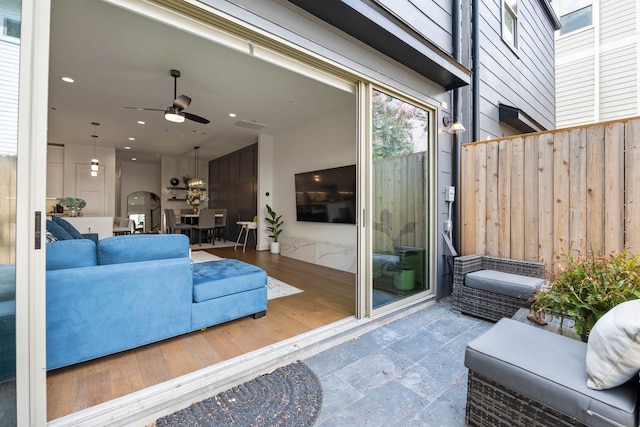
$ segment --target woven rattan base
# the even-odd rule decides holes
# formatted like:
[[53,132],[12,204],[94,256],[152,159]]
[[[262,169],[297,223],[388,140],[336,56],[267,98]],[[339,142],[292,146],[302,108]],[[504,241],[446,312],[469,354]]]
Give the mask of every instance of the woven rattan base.
[[469,273],[481,270],[492,270],[532,277],[544,278],[544,264],[538,262],[522,261],[479,255],[469,255],[454,259],[454,276],[453,287],[454,307],[461,312],[492,321],[497,321],[504,317],[511,317],[521,308],[527,308],[531,305],[528,300],[494,293],[465,286],[465,276]]
[[504,387],[469,370],[466,412],[466,422],[472,426],[487,427],[514,427],[518,426],[529,427],[586,426],[575,419],[566,416],[551,408],[539,402],[530,399],[510,389]]

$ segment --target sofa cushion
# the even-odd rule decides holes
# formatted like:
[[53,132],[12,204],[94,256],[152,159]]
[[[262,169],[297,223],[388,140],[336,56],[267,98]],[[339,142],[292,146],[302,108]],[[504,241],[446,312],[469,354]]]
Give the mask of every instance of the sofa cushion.
[[267,286],[267,275],[265,271],[253,265],[241,261],[228,259],[193,264],[193,298],[194,302],[201,302],[220,297],[263,287]]
[[465,275],[465,285],[469,287],[478,289],[502,295],[509,296],[526,300],[533,296],[537,288],[545,284],[543,279],[492,270],[480,270]]
[[139,234],[135,235],[124,235],[105,238],[99,241],[97,246],[98,264],[102,265],[167,259],[189,257],[189,240],[187,236],[180,234]]
[[58,241],[65,240],[70,240],[74,239],[72,235],[68,232],[61,226],[52,220],[46,219],[46,230],[52,234]]
[[85,237],[71,224],[67,221],[65,219],[54,216],[52,216],[52,220],[59,225],[66,231],[75,239],[81,239]]
[[587,387],[599,390],[615,387],[626,382],[637,374],[640,369],[640,299],[622,303],[614,307],[598,320],[589,335],[586,357],[586,365],[588,377]]
[[97,265],[96,246],[92,240],[86,239],[70,239],[46,243],[46,270],[56,270],[73,268],[91,266]]
[[485,333],[468,344],[465,355],[465,365],[474,372],[534,400],[542,403],[589,426],[608,426],[616,424],[603,422],[602,418],[610,420],[626,426],[634,425],[636,413],[637,379],[612,389],[599,391],[589,389],[586,385],[586,343],[512,320],[504,317]]

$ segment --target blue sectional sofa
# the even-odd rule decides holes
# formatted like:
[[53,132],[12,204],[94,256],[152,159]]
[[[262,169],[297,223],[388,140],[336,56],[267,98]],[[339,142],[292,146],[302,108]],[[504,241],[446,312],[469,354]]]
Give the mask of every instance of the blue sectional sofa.
[[195,265],[198,272],[194,283],[194,266],[189,256],[189,239],[183,235],[127,235],[105,238],[96,243],[89,239],[76,239],[47,242],[47,302],[46,306],[47,340],[47,370],[54,369],[126,350],[252,314],[256,319],[265,315],[267,306],[267,273],[255,266],[234,260],[215,261]]

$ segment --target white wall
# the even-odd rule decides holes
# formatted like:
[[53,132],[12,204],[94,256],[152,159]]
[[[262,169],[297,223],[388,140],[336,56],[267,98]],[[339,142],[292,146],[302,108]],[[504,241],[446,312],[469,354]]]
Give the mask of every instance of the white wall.
[[[270,190],[270,205],[277,213],[282,213],[284,222],[281,238],[297,238],[355,247],[357,243],[357,233],[356,226],[352,224],[337,224],[300,222],[296,222],[295,187],[294,175],[297,173],[354,164],[357,156],[357,135],[355,101],[353,105],[336,111],[330,114],[302,124],[295,128],[274,137],[273,171],[273,184]],[[264,221],[266,210],[263,203],[259,208],[259,215],[261,219],[261,228],[265,228]],[[260,186],[260,196],[264,196],[265,190]]]
[[[90,165],[92,157],[94,159],[94,146],[87,144],[77,144],[65,143],[64,156],[64,197],[76,197],[76,165],[80,164],[85,165]],[[104,214],[100,216],[115,216],[115,184],[116,180],[115,171],[115,148],[111,147],[98,146],[95,149],[95,156],[99,160],[100,168],[104,167]]]
[[127,198],[131,193],[139,191],[147,191],[155,194],[161,196],[161,165],[157,164],[150,164],[135,162],[121,162],[120,193],[120,202],[121,210],[118,216],[127,217]]

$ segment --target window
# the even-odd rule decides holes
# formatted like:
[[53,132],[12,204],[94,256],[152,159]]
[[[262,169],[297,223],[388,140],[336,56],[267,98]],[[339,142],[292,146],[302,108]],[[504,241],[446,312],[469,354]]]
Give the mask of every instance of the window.
[[511,48],[518,49],[518,28],[517,5],[517,0],[503,0],[502,27],[502,38]]
[[22,23],[18,20],[4,17],[3,22],[3,35],[4,35],[16,38],[20,38],[21,24]]
[[561,3],[561,16],[560,18],[562,26],[560,30],[560,36],[588,26],[592,25],[592,7],[591,2],[579,1],[569,1]]

